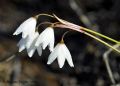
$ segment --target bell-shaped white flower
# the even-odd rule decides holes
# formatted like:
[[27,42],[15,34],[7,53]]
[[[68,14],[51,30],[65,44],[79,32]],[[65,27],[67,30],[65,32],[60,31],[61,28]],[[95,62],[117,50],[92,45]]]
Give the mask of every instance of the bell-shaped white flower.
[[47,64],[51,64],[57,57],[58,61],[59,67],[62,68],[64,64],[65,60],[66,59],[68,63],[71,67],[75,67],[74,66],[71,55],[68,49],[64,43],[58,43],[54,49],[52,53],[51,51],[51,55],[50,53]]
[[54,36],[54,31],[52,27],[47,27],[39,36],[35,44],[36,48],[37,47],[40,45],[42,45],[43,50],[44,49],[48,46],[47,45],[49,46],[49,50],[52,51],[53,51],[54,47],[54,39],[55,41]]
[[32,17],[28,19],[21,24],[13,34],[13,35],[17,35],[21,33],[22,33],[22,37],[25,38],[29,35],[33,34],[35,32],[36,24],[37,23],[36,18]]
[[28,55],[30,57],[32,57],[36,49],[37,49],[39,56],[41,56],[42,52],[42,48],[40,44],[38,47],[35,47],[35,43],[39,35],[38,31],[37,33],[36,31],[35,34],[30,35],[32,36],[27,36],[26,38],[22,38],[17,45],[19,48],[19,52],[24,51],[22,50],[27,49]]

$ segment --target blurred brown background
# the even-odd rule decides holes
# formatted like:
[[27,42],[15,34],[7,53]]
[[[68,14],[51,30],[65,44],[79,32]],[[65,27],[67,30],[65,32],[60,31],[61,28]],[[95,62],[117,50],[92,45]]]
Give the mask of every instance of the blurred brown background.
[[[36,52],[32,58],[28,58],[26,51],[22,52],[21,55],[11,59],[12,60],[7,61],[10,57],[12,55],[17,52],[18,49],[16,45],[19,40],[22,36],[13,36],[12,34],[21,23],[28,18],[32,16],[36,15],[40,13],[46,13],[50,14],[54,13],[59,17],[64,19],[68,21],[91,29],[111,37],[117,40],[120,40],[120,0],[0,0],[0,63],[0,86],[109,86],[112,84],[109,77],[105,64],[103,60],[103,55],[104,53],[108,48],[102,44],[82,34],[75,32],[74,31],[65,36],[65,42],[71,53],[75,67],[73,68],[69,67],[67,63],[67,61],[62,69],[58,68],[57,60],[52,63],[49,67],[46,63],[47,63],[47,59],[50,52],[46,49],[41,57],[40,58]],[[113,72],[114,77],[117,84],[120,82],[120,60],[119,55],[116,55],[116,53],[111,53],[109,59],[110,66]],[[59,42],[62,35],[65,30],[55,29],[56,45],[58,41]],[[45,20],[53,21],[52,19],[44,17],[40,18],[39,22],[41,22]]]

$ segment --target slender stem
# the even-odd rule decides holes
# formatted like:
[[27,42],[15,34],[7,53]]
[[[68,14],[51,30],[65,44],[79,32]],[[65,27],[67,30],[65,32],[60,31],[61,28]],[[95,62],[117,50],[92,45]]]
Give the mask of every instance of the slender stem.
[[71,31],[67,31],[62,35],[62,39],[64,39],[65,35],[69,32]]
[[35,18],[38,18],[40,16],[47,16],[53,18],[55,17],[53,16],[48,14],[42,13],[35,16]]
[[120,53],[120,51],[112,46],[106,42],[98,38],[93,35],[90,34],[86,32],[83,33],[95,39],[105,45],[119,53]]
[[120,42],[116,40],[106,36],[95,31],[85,28],[75,24],[69,22],[59,18],[54,14],[52,15],[61,23],[69,27],[81,28],[79,29],[82,31],[86,31],[93,34],[97,35],[104,38],[117,44],[120,44]]
[[110,79],[113,85],[114,83],[115,85],[115,80],[113,76],[112,71],[109,64],[108,59],[107,57],[104,57],[104,60],[106,65],[107,71],[109,75]]
[[43,22],[39,24],[38,24],[36,28],[36,31],[38,31],[39,27],[44,24],[48,25],[46,24],[51,25],[54,23],[48,22]]
[[120,44],[120,42],[116,40],[106,36],[102,34],[97,32],[83,27],[83,28],[80,29],[94,34],[104,38],[113,42],[117,44]]
[[[112,71],[110,67],[109,62],[108,56],[112,51],[112,49],[110,49],[106,51],[103,55],[104,60],[107,70],[108,73],[111,81],[113,83],[111,84],[116,84]],[[118,44],[113,46],[114,48],[118,48],[120,46]]]

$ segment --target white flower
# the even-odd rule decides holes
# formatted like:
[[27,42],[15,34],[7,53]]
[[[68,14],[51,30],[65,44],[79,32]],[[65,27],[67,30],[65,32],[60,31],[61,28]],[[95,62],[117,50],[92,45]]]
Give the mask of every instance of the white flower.
[[32,57],[36,49],[37,49],[39,56],[41,56],[42,52],[42,48],[40,44],[38,47],[35,47],[35,43],[39,35],[39,33],[38,32],[34,32],[36,33],[30,36],[25,37],[27,38],[22,38],[17,45],[19,48],[19,52],[24,51],[22,50],[27,49],[28,55],[30,57]]
[[37,47],[40,45],[42,45],[43,50],[44,49],[48,46],[47,45],[49,46],[49,50],[52,51],[53,51],[54,47],[54,31],[52,27],[47,27],[39,36],[35,44],[36,48]]
[[51,51],[51,55],[50,53],[47,64],[51,64],[57,57],[58,61],[59,67],[62,68],[64,64],[66,58],[66,60],[67,60],[69,65],[72,67],[74,67],[74,66],[71,55],[68,49],[64,43],[58,43],[54,49],[52,53]]
[[34,32],[35,34],[36,24],[37,22],[35,18],[33,17],[32,17],[28,19],[21,24],[13,34],[13,35],[17,35],[21,33],[22,33],[22,37],[25,38],[29,35],[33,34]]

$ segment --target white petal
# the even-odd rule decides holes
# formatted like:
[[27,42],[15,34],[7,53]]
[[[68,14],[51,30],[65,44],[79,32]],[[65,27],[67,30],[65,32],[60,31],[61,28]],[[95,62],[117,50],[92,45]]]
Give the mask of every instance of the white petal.
[[27,40],[26,47],[27,49],[30,48],[30,47],[35,39],[39,36],[39,33],[37,32],[33,33],[35,34],[31,34],[30,37],[29,35]]
[[30,35],[35,33],[36,26],[37,25],[33,23],[35,22],[32,23],[31,21],[31,25],[26,25],[28,26],[24,27],[22,35],[23,38],[26,38],[28,34],[30,36],[32,36]]
[[31,17],[29,18],[20,25],[20,27],[23,27],[27,25],[27,24],[31,24],[35,22],[36,24],[36,19],[33,17]]
[[57,53],[55,52],[53,52],[49,55],[47,64],[51,64],[57,57]]
[[41,44],[43,40],[43,36],[40,34],[35,44],[36,48],[37,47]]
[[13,35],[17,35],[21,33],[22,32],[22,28],[18,28],[13,34]]
[[73,60],[72,62],[72,57],[69,50],[68,49],[64,43],[62,47],[64,49],[62,49],[65,54],[65,57],[68,62],[68,64],[72,67],[74,67]]
[[39,46],[40,43],[41,45],[41,43],[46,41],[49,40],[49,36],[48,31],[50,30],[46,29],[39,35],[39,36],[35,44],[35,46]]
[[26,39],[28,38],[23,39],[23,38],[18,42],[17,46],[19,47],[19,52],[23,51],[25,49]]
[[[40,35],[38,38],[38,40],[36,41],[35,46],[39,46],[39,44],[43,43],[43,47],[45,50],[46,47],[48,45],[51,39],[51,37],[53,37],[54,33],[53,33],[53,29],[51,29],[51,27],[46,28]],[[45,42],[43,43],[43,42]],[[44,44],[45,43],[45,44]]]
[[35,44],[36,41],[39,35],[39,33],[37,31],[34,39],[30,47],[30,48],[27,49],[27,50],[29,57],[32,57],[36,49]]
[[27,49],[30,48],[31,45],[34,39],[32,35],[31,37],[29,36],[27,40],[26,47]]
[[53,51],[53,53],[52,51],[50,55],[49,55],[47,64],[51,64],[57,57],[58,55],[58,51],[60,46],[61,45],[57,44]]
[[54,48],[54,41],[51,41],[49,44],[49,50],[52,52]]
[[[36,27],[36,19],[32,17],[28,19],[21,24],[13,34],[13,35],[17,35],[21,33],[22,32],[24,32],[24,29],[27,29],[29,32],[29,28],[27,28],[29,25],[33,27]],[[25,35],[24,39],[26,37]]]
[[37,50],[40,57],[42,54],[42,48],[40,44],[37,48]]
[[54,47],[54,42],[55,40],[54,36],[54,32],[53,28],[49,27],[47,28],[50,29],[48,35],[49,33],[49,50],[52,51],[53,51]]
[[62,68],[65,62],[65,58],[63,54],[62,52],[61,54],[61,49],[59,49],[58,58],[58,63],[60,68]]
[[43,50],[46,48],[49,43],[47,39],[46,41],[43,42]]
[[36,39],[35,39],[30,47],[30,48],[27,49],[28,55],[30,57],[32,57],[36,49],[36,47],[34,45]]
[[19,52],[23,51],[25,48],[24,44],[23,46],[20,46],[19,48]]
[[53,51],[54,47],[55,38],[54,37],[54,30],[53,32],[52,30],[53,34],[51,34],[51,39],[49,45],[49,50],[52,51]]
[[32,57],[34,53],[36,48],[33,46],[31,48],[27,49],[28,55],[30,57]]
[[22,38],[26,38],[28,34],[27,35],[24,31],[22,34]]

